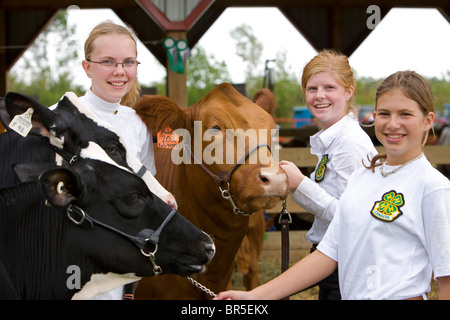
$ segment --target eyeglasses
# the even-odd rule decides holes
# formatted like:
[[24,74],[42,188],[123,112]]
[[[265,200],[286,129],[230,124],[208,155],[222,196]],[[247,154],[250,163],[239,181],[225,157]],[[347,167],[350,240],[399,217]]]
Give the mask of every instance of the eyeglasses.
[[131,69],[137,67],[140,63],[139,61],[130,59],[131,60],[126,60],[122,62],[117,62],[113,60],[107,59],[100,61],[95,61],[88,59],[86,59],[86,61],[95,63],[99,64],[103,67],[111,70],[117,68],[117,67],[120,63],[124,69]]

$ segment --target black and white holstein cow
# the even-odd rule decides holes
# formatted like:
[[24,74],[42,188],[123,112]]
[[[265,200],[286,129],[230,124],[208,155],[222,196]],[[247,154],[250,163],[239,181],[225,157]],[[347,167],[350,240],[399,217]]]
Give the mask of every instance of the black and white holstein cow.
[[[122,138],[113,128],[93,114],[82,105],[74,93],[68,92],[58,103],[54,111],[40,104],[29,97],[17,93],[9,92],[2,101],[0,98],[0,119],[8,131],[0,135],[0,189],[20,183],[12,170],[12,164],[19,162],[38,162],[55,163],[67,166],[73,156],[83,157],[83,150],[88,146],[90,141],[94,142],[101,146],[114,162],[130,169],[141,176],[148,185],[150,190],[172,207],[176,209],[176,202],[173,196],[165,189],[159,183],[134,155],[126,151],[126,146]],[[25,129],[28,124],[30,133],[24,133],[24,138],[16,132]],[[31,116],[25,116],[31,112]]]
[[[15,185],[19,183],[12,171],[12,164],[19,162],[30,162],[46,164],[43,167],[54,166],[55,162],[67,166],[74,155],[80,158],[91,157],[92,149],[97,155],[103,153],[103,161],[113,164],[119,164],[125,167],[130,167],[137,172],[142,166],[133,156],[128,154],[120,138],[114,131],[97,119],[93,121],[91,115],[76,104],[76,97],[69,100],[68,94],[59,102],[54,112],[29,98],[20,94],[8,93],[4,101],[0,101],[0,112],[2,121],[7,128],[14,116],[26,113],[30,108],[34,111],[31,118],[32,128],[30,134],[24,138],[10,130],[0,136],[0,178],[1,188]],[[166,197],[165,201],[170,202],[171,195],[157,183],[151,174],[145,171],[143,178],[147,185],[162,198]],[[93,297],[92,292],[87,291],[83,288],[82,292],[76,297],[83,298]],[[117,287],[124,283],[123,279],[108,284],[110,289],[113,284]],[[8,280],[2,281],[0,276],[0,285],[11,282]],[[116,180],[115,184],[123,185],[124,181]],[[211,243],[206,254],[211,255]],[[0,260],[0,274],[4,268]],[[8,204],[18,205],[9,199]],[[121,194],[129,190],[124,187]],[[27,173],[22,171],[22,176],[26,177]],[[2,227],[9,227],[2,222]],[[32,176],[31,170],[27,176]],[[102,148],[93,142],[97,142]]]
[[[91,159],[86,155],[67,168],[50,164],[15,164],[14,169],[24,183],[0,191],[0,299],[88,299],[122,285],[160,273],[174,273],[185,276],[201,271],[214,255],[214,246],[210,238],[151,192],[141,178],[116,166],[97,160]],[[96,156],[101,149],[97,145],[95,151]],[[96,145],[92,143],[86,154]]]

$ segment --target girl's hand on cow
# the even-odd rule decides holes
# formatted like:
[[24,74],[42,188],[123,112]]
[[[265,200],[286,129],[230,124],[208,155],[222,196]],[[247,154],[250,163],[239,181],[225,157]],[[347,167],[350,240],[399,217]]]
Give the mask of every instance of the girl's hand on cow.
[[230,291],[221,292],[212,300],[262,300],[263,298],[256,295],[252,294],[252,291],[236,291],[232,290]]
[[285,171],[288,178],[289,189],[292,191],[296,190],[299,185],[303,180],[305,177],[298,167],[293,163],[289,161],[283,160],[279,162],[281,168]]

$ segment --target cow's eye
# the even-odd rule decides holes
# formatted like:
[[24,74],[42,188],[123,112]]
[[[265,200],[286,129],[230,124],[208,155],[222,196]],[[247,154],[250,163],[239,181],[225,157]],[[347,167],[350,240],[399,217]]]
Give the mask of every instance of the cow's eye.
[[116,155],[120,153],[120,151],[117,145],[109,145],[105,147],[105,151],[110,155]]
[[213,134],[217,134],[221,132],[221,128],[220,127],[216,125],[217,126],[212,127],[211,130]]
[[122,216],[129,218],[133,218],[139,216],[145,209],[145,196],[138,192],[132,192],[123,196],[119,199],[114,200],[116,207]]
[[131,193],[122,198],[125,203],[129,205],[134,205],[138,203],[139,203],[140,200],[142,200],[138,193]]
[[126,165],[126,151],[121,144],[111,143],[106,145],[102,145],[102,146],[105,151],[111,158],[114,161],[120,165]]

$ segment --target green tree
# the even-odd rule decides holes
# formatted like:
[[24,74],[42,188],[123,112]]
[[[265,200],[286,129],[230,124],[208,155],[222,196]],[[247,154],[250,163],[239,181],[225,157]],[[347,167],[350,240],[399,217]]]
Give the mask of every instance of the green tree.
[[80,94],[84,91],[82,87],[74,85],[72,71],[74,67],[73,64],[78,57],[78,44],[75,38],[75,27],[67,24],[67,10],[60,10],[48,28],[41,33],[15,66],[8,76],[8,91],[15,91],[34,96],[43,104],[48,106],[57,102],[65,92],[70,91]]
[[187,62],[187,75],[188,97],[188,105],[194,104],[217,85],[223,82],[230,82],[231,78],[225,62],[221,61],[217,61],[213,55],[208,55],[203,47],[197,46],[193,51],[192,55]]
[[263,70],[261,61],[262,53],[264,48],[262,42],[257,39],[250,25],[243,24],[230,31],[231,37],[236,40],[236,54],[247,64],[246,73],[246,90],[248,95],[251,96],[256,92],[258,85],[261,85],[262,78],[261,73],[257,70]]
[[[263,86],[263,66],[262,62],[263,44],[255,36],[251,27],[244,24],[237,27],[230,32],[231,36],[236,40],[236,54],[247,64],[246,71],[246,91],[248,96],[251,97]],[[275,66],[273,69],[274,92],[277,103],[277,107],[274,117],[292,117],[292,113],[293,107],[301,104],[303,99],[301,94],[301,90],[296,79],[296,74],[291,71],[291,67],[287,65],[287,55],[286,51],[282,51],[276,53]]]
[[295,106],[304,105],[304,100],[300,84],[298,83],[296,73],[291,71],[292,67],[287,64],[287,53],[285,49],[284,51],[279,51],[276,56],[276,61],[274,73],[274,93],[277,103],[277,108],[274,116],[278,118],[285,118],[293,116],[293,107]]
[[356,77],[356,88],[357,86],[356,95],[356,105],[375,105],[375,95],[377,87],[382,83],[382,79],[375,79],[371,77]]
[[[443,76],[441,80],[435,77],[434,78],[428,79],[428,81],[432,89],[433,95],[434,96],[435,108],[436,111],[442,111],[443,109],[444,104],[449,103],[450,103],[450,81],[447,81]],[[450,71],[447,71],[447,78],[449,78],[450,80]]]

